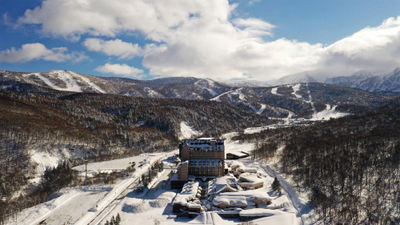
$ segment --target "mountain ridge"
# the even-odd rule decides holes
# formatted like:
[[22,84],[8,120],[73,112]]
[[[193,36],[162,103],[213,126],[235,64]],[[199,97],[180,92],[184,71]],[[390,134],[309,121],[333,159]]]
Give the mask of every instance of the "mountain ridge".
[[44,73],[23,73],[7,71],[0,72],[0,89],[9,89],[13,87],[21,88],[23,84],[30,84],[23,86],[29,90],[38,89],[42,92],[47,92],[43,89],[49,89],[74,93],[94,93],[111,94],[135,97],[152,98],[174,98],[192,100],[208,100],[228,103],[264,116],[289,119],[296,118],[316,119],[318,114],[329,112],[331,116],[339,116],[334,112],[350,114],[380,106],[389,100],[389,97],[379,96],[356,89],[350,89],[329,84],[317,83],[299,83],[288,85],[282,85],[266,87],[253,87],[247,86],[235,87],[211,80],[192,77],[179,77],[163,78],[152,80],[137,80],[128,78],[110,77],[106,78],[76,73],[71,71],[54,70]]

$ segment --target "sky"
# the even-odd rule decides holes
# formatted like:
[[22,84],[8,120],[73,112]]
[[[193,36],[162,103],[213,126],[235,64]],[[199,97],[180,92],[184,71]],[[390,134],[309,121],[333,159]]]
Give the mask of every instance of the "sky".
[[174,76],[188,76],[225,81],[257,80],[268,81],[291,75],[311,74],[320,77],[345,76],[360,72],[383,74],[391,71],[400,66],[400,0],[303,0],[111,0],[0,0],[0,69],[28,72],[42,72],[59,69],[101,76],[120,76],[138,79],[149,79]]

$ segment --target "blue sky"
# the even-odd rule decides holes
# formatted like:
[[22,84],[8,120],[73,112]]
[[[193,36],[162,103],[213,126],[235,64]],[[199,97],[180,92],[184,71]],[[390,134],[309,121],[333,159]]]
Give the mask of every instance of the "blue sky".
[[379,73],[389,72],[400,65],[400,1],[374,0],[364,1],[334,0],[330,1],[312,0],[303,1],[291,0],[238,0],[234,1],[220,0],[172,0],[168,1],[86,0],[0,0],[1,28],[0,45],[0,69],[32,72],[64,69],[82,73],[104,76],[122,76],[143,79],[171,76],[192,76],[222,80],[269,80],[292,74],[311,73],[321,76],[348,75],[360,71],[367,71]]

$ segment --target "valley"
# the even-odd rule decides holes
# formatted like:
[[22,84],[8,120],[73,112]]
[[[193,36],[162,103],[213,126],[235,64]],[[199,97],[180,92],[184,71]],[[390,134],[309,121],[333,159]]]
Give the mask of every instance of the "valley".
[[[2,220],[7,220],[6,224],[104,224],[119,215],[123,225],[135,221],[142,223],[150,221],[155,224],[192,223],[202,224],[206,219],[211,223],[239,224],[241,220],[221,218],[214,213],[219,210],[210,210],[196,219],[178,216],[172,210],[172,204],[179,190],[169,188],[170,172],[177,169],[173,159],[180,139],[195,137],[217,137],[226,139],[226,154],[250,155],[238,161],[245,167],[256,168],[264,186],[259,191],[274,204],[278,197],[270,189],[275,177],[279,180],[284,198],[278,199],[283,205],[276,208],[248,208],[241,215],[270,215],[253,221],[262,223],[284,221],[288,224],[312,224],[336,222],[396,221],[398,206],[393,202],[397,181],[393,174],[397,174],[398,154],[397,139],[390,135],[398,126],[398,111],[399,97],[392,95],[382,95],[357,89],[321,83],[298,83],[267,87],[234,87],[208,79],[188,78],[165,78],[157,80],[133,80],[122,78],[104,78],[79,74],[69,71],[51,71],[47,73],[22,73],[2,71],[0,78],[0,115],[2,128],[0,132],[1,160],[1,194],[5,205],[2,209]],[[336,167],[329,165],[308,163],[310,158],[322,162],[326,156],[333,162],[336,157],[343,160],[344,156],[329,152],[341,143],[349,143],[335,151],[345,155],[341,150],[351,148],[353,160],[361,156],[369,159],[375,153],[368,150],[375,143],[379,143],[377,148],[391,164],[390,168],[381,167],[373,161],[368,171],[375,167],[374,175],[361,183],[357,176],[347,177]],[[366,209],[366,204],[380,199],[362,197],[380,174],[386,174],[394,183],[389,183],[387,202],[380,212]],[[355,206],[345,201],[349,195],[358,197],[359,210],[364,212],[367,217],[349,210],[343,217],[333,208],[330,201],[335,202],[342,208]],[[321,168],[339,173],[334,180],[327,180],[325,173],[321,173]],[[354,160],[346,169],[358,171],[366,165]],[[352,137],[364,144],[357,152],[353,142],[343,137]],[[377,219],[374,215],[391,211],[388,217]],[[356,192],[347,190],[349,183],[358,188]],[[326,137],[337,138],[337,144],[331,143]],[[317,146],[323,146],[324,152],[322,156]],[[383,191],[381,186],[374,191]],[[311,174],[316,174],[314,181]],[[368,176],[363,174],[361,180]]]

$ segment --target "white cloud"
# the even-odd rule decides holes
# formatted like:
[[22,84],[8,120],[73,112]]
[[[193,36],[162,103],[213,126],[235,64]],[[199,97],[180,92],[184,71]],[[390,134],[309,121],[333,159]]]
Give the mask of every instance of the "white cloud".
[[248,5],[253,5],[257,3],[261,2],[261,0],[249,0]]
[[238,27],[243,28],[243,31],[248,32],[250,37],[251,36],[255,36],[255,37],[259,36],[268,35],[268,36],[272,35],[271,31],[275,26],[269,23],[259,19],[253,18],[246,18],[248,19],[241,18],[237,18],[232,21],[234,25]]
[[104,65],[100,66],[96,68],[96,71],[103,73],[110,74],[121,75],[127,77],[139,78],[142,77],[144,71],[135,67],[130,66],[125,64],[113,64],[107,63]]
[[142,55],[142,49],[137,45],[139,44],[134,44],[122,41],[123,40],[118,39],[106,41],[96,38],[87,38],[83,43],[86,48],[91,51],[100,52],[105,54],[109,56],[116,56],[123,59],[127,59]]
[[11,49],[7,49],[0,52],[0,61],[5,62],[9,62],[13,63],[18,62],[26,62],[34,60],[43,60],[50,61],[61,62],[69,60],[76,61],[80,61],[87,57],[84,54],[75,52],[71,53],[67,53],[67,48],[61,47],[49,49],[44,45],[40,43],[29,43],[27,44],[22,44],[21,48],[17,49],[13,47]]
[[387,19],[379,26],[366,28],[328,46],[281,38],[271,41],[274,25],[256,18],[231,18],[235,5],[226,0],[171,0],[167,1],[149,0],[68,0],[44,0],[40,6],[32,10],[27,10],[19,20],[19,24],[40,24],[43,32],[57,36],[78,38],[84,34],[109,37],[117,37],[121,34],[137,32],[153,43],[146,46],[142,52],[138,46],[118,40],[106,41],[99,39],[87,39],[84,44],[90,50],[122,58],[129,58],[143,54],[143,65],[148,68],[152,75],[165,76],[186,76],[209,77],[221,80],[236,78],[266,80],[274,79],[290,74],[313,71],[328,75],[347,75],[359,70],[390,71],[395,67],[400,66],[400,17]]

